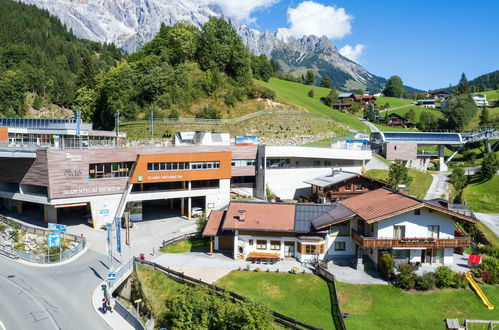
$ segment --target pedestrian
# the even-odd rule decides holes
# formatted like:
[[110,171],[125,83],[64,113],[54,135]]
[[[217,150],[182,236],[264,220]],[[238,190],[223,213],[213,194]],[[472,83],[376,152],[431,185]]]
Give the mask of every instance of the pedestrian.
[[102,300],[102,310],[103,314],[106,314],[107,312],[109,302],[106,296],[104,296]]
[[116,302],[115,298],[111,296],[109,300],[109,309],[111,313],[113,312],[115,305]]
[[145,257],[144,253],[140,253],[140,258],[141,260],[145,260]]

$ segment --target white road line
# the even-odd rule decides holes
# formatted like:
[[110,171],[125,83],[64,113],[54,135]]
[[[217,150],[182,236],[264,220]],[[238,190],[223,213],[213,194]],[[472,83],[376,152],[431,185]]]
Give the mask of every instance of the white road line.
[[0,319],[0,327],[2,330],[6,330],[6,328]]

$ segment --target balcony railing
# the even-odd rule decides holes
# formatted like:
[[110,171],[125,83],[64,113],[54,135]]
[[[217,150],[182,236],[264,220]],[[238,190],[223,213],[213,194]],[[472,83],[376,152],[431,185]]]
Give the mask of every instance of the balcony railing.
[[471,238],[467,237],[461,237],[445,239],[437,239],[431,240],[409,239],[405,240],[399,239],[384,238],[366,237],[361,235],[352,228],[351,236],[355,243],[364,248],[440,248],[448,248],[467,247],[471,245]]

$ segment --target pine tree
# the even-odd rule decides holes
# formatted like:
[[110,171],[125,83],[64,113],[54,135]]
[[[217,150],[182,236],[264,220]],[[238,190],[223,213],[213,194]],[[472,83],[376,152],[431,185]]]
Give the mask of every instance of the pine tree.
[[315,75],[313,70],[308,70],[306,74],[305,80],[305,84],[309,85],[313,85],[315,82]]
[[486,107],[482,107],[481,113],[480,116],[480,120],[479,125],[482,126],[488,126],[489,124],[489,112],[487,108]]
[[323,75],[322,78],[321,82],[320,87],[329,88],[331,87],[331,84],[332,82],[329,76],[327,75]]
[[457,91],[459,95],[471,94],[470,93],[470,88],[466,77],[464,73],[462,73],[461,78],[457,87]]
[[314,96],[314,90],[312,89],[311,88],[307,94],[310,98],[313,98]]
[[496,154],[495,152],[491,152],[483,159],[482,164],[480,171],[480,178],[485,181],[490,179],[493,178],[497,171],[498,171],[499,165]]

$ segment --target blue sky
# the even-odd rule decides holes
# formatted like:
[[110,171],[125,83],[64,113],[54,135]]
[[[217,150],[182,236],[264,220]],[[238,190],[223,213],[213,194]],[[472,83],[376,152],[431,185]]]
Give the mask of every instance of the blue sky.
[[[280,28],[291,28],[291,32],[298,33],[302,31],[319,30],[329,35],[339,50],[346,45],[354,46],[360,44],[356,60],[373,74],[385,77],[398,74],[407,85],[425,90],[448,86],[457,83],[463,71],[469,80],[486,73],[499,69],[499,0],[475,1],[452,0],[430,1],[388,1],[346,0],[330,1],[320,0],[308,1],[307,6],[303,6],[303,1],[289,0],[249,0],[248,3],[260,3],[261,7],[247,8],[237,11],[240,15],[245,9],[250,11],[245,19],[256,29],[275,31]],[[234,8],[238,2],[244,4],[245,0],[229,0]],[[305,18],[309,8],[312,19]],[[288,8],[292,15],[288,23]],[[320,10],[314,12],[313,7]],[[337,22],[346,17],[345,21]]]

